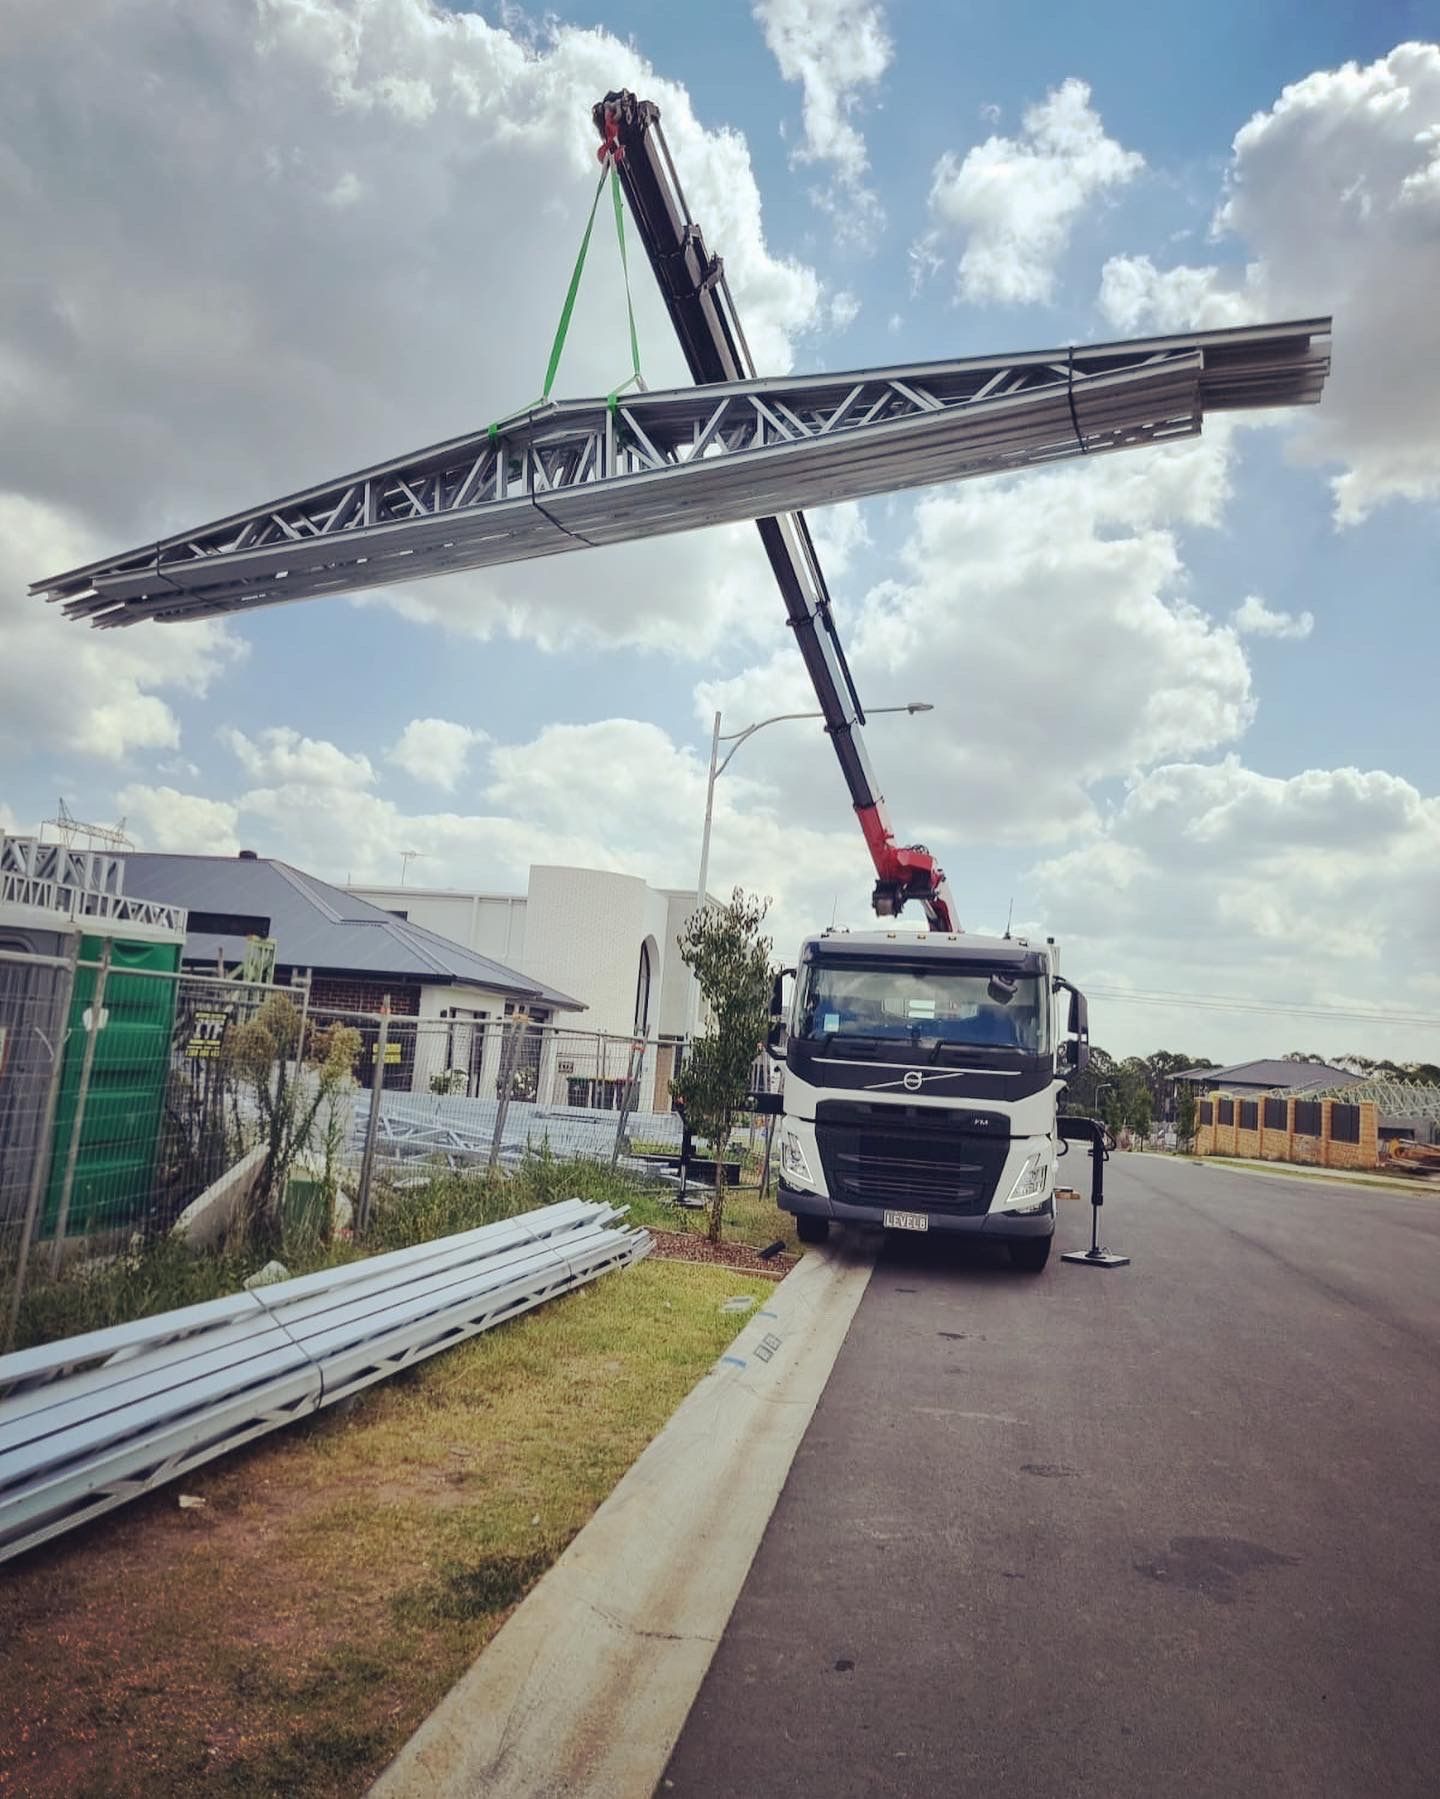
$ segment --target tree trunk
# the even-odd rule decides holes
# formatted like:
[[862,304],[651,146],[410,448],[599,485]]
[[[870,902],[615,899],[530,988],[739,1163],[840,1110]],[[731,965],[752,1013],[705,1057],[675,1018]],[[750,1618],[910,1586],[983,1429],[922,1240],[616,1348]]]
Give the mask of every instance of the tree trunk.
[[710,1211],[708,1240],[715,1245],[721,1243],[725,1189],[725,1155],[728,1144],[728,1130],[722,1146],[717,1152],[715,1159],[714,1192]]

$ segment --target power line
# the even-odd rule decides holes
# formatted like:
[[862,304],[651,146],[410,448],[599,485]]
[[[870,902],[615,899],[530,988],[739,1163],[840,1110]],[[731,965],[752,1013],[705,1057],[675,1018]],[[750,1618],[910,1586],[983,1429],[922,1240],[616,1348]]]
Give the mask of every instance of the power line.
[[1259,1001],[1220,995],[1201,996],[1174,992],[1125,989],[1086,985],[1088,996],[1118,1002],[1171,1007],[1182,1006],[1188,1009],[1290,1017],[1320,1021],[1336,1021],[1411,1026],[1440,1030],[1440,1016],[1405,1012],[1369,1010],[1309,1004]]

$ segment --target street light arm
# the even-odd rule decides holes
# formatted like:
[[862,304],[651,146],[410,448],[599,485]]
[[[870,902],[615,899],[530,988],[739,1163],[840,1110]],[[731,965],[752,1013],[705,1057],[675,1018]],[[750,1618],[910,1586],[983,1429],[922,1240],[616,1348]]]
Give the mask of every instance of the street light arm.
[[779,714],[755,723],[738,732],[718,737],[717,742],[731,743],[732,747],[715,771],[715,779],[721,774],[744,742],[760,730],[773,723],[795,720],[824,718],[824,714],[816,711]]
[[[743,742],[760,730],[773,723],[797,720],[822,719],[827,715],[819,711],[805,711],[776,715],[756,722],[737,732],[716,736],[716,743],[728,743],[733,746],[715,771],[715,779],[721,774]],[[933,705],[927,702],[913,701],[904,705],[870,708],[869,716],[887,713],[906,713],[912,715],[933,710]]]

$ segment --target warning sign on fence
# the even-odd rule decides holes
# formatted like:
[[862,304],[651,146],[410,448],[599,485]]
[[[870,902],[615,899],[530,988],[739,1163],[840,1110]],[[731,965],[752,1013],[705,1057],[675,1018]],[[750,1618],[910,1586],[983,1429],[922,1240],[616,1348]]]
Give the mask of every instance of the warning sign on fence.
[[186,1044],[185,1055],[192,1059],[208,1059],[217,1057],[220,1053],[226,1026],[230,1018],[229,1010],[197,1010],[193,1017],[191,1032]]

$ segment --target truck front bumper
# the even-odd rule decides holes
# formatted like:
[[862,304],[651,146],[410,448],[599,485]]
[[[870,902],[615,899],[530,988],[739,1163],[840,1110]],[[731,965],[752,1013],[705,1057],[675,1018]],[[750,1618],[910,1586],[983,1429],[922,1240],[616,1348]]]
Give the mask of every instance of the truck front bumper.
[[[1054,1233],[1056,1217],[1053,1192],[1040,1212],[1021,1214],[999,1209],[976,1215],[956,1215],[937,1210],[926,1210],[929,1231],[990,1237],[1000,1240],[1049,1236]],[[824,1218],[837,1223],[883,1228],[885,1208],[847,1204],[807,1190],[790,1186],[781,1180],[778,1191],[779,1208],[794,1214]]]

